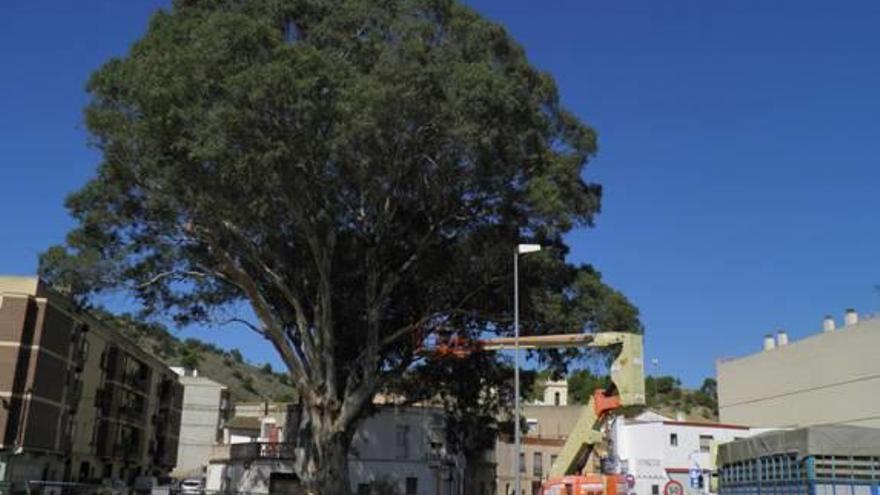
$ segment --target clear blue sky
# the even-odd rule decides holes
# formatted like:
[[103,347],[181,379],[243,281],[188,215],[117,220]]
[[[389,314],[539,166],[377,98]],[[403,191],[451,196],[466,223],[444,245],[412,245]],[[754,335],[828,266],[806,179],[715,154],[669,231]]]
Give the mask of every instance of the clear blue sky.
[[[714,373],[714,359],[757,350],[763,334],[784,326],[795,339],[818,330],[824,313],[840,317],[847,306],[869,314],[880,306],[878,254],[877,191],[880,178],[875,149],[880,133],[880,6],[879,2],[753,1],[606,2],[577,0],[472,0],[472,6],[505,25],[525,47],[532,61],[557,77],[566,106],[598,129],[601,148],[587,175],[605,186],[603,212],[595,229],[571,234],[572,261],[593,263],[640,307],[647,329],[648,358],[658,358],[662,372],[678,375],[691,385]],[[121,54],[143,30],[150,12],[167,2],[155,0],[31,0],[7,2],[0,20],[0,51],[4,67],[0,81],[0,273],[32,274],[39,251],[62,240],[71,223],[62,206],[64,195],[80,186],[92,173],[98,157],[87,147],[80,112],[85,100],[83,86],[90,72],[109,56]],[[220,334],[202,330],[197,335],[240,347],[255,361],[275,358],[244,330]]]

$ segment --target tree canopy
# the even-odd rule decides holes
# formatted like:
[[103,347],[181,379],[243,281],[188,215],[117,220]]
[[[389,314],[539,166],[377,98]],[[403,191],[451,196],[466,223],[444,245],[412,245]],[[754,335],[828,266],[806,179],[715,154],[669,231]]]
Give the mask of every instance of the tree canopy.
[[[605,285],[594,267],[569,265],[564,235],[573,228],[592,226],[600,208],[601,186],[584,179],[587,164],[596,151],[596,133],[563,107],[553,78],[529,64],[523,49],[502,28],[452,0],[177,0],[170,10],[155,13],[144,36],[123,57],[111,59],[91,76],[84,119],[102,159],[95,178],[66,200],[78,224],[63,246],[51,248],[41,258],[41,273],[57,286],[84,300],[107,289],[126,289],[138,297],[146,314],[172,315],[182,324],[213,321],[219,310],[234,311],[244,302],[251,310],[234,318],[271,342],[285,364],[302,405],[297,472],[311,486],[345,486],[345,450],[377,391],[400,376],[431,377],[444,365],[417,353],[422,338],[441,331],[467,336],[511,332],[512,258],[517,242],[541,243],[543,252],[524,259],[521,270],[523,332],[641,331],[637,310],[618,292]],[[550,353],[547,361],[563,366],[570,354]]]

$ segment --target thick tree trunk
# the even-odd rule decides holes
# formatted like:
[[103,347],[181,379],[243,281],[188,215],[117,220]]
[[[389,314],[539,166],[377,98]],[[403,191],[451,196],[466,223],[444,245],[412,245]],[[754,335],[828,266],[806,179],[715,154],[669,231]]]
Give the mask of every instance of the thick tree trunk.
[[348,461],[348,457],[351,441],[349,435],[336,435],[324,444],[321,459],[312,488],[316,494],[325,495],[351,495],[351,491]]
[[[348,463],[348,455],[353,437],[352,433],[338,431],[328,417],[334,417],[319,408],[310,408],[306,406],[288,424],[288,441],[296,444],[295,453],[296,460],[294,469],[301,481],[303,487],[308,495],[351,495],[351,491]],[[351,424],[350,429],[357,427]]]

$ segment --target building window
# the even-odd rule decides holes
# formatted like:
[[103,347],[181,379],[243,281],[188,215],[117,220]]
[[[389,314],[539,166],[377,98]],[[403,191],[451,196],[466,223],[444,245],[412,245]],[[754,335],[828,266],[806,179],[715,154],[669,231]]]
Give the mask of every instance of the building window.
[[538,419],[528,418],[526,420],[526,428],[525,430],[526,434],[532,434],[537,432],[538,428]]
[[651,495],[659,495],[660,491],[659,489],[659,485],[655,484],[651,486]]
[[714,438],[712,435],[700,435],[700,451],[704,453],[709,453],[711,450],[711,444]]
[[521,452],[519,455],[519,472],[521,473],[525,473],[526,471],[525,454]]
[[405,490],[406,495],[417,495],[418,489],[418,478],[414,477],[407,477],[406,480],[406,492]]
[[541,452],[535,452],[533,455],[533,476],[541,478],[543,475],[543,460]]
[[558,455],[554,454],[551,454],[550,459],[550,466],[551,470],[557,459]]
[[677,447],[678,445],[678,435],[675,433],[671,433],[669,439],[670,446]]
[[532,481],[531,486],[531,495],[541,495],[541,485],[542,485],[541,481]]

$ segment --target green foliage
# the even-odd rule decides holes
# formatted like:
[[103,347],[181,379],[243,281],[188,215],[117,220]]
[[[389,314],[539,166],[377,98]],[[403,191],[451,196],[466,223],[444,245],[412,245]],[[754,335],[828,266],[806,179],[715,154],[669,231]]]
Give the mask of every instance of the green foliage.
[[236,363],[243,363],[243,357],[241,353],[238,349],[233,349],[229,351],[229,355],[233,358]]
[[252,393],[256,393],[256,390],[252,376],[248,375],[242,375],[241,378],[241,383],[244,389]]
[[260,369],[261,372],[268,375],[272,375],[273,371],[272,367],[270,363],[265,363]]
[[[446,370],[441,363],[419,361],[414,351],[422,336],[447,328],[471,337],[489,329],[505,334],[511,333],[511,254],[517,242],[541,243],[545,251],[522,259],[522,330],[532,334],[580,331],[642,331],[637,310],[621,294],[605,285],[594,267],[568,265],[565,234],[577,226],[591,226],[600,207],[601,187],[587,181],[586,165],[596,151],[596,132],[563,108],[553,78],[530,65],[522,48],[499,26],[450,0],[393,0],[381,2],[321,0],[177,1],[172,9],[155,14],[145,34],[124,57],[110,60],[90,77],[86,125],[102,158],[96,177],[68,198],[67,206],[77,222],[64,247],[49,248],[40,259],[42,275],[84,303],[100,291],[123,288],[138,296],[145,314],[171,315],[181,324],[208,322],[249,305],[258,319],[253,328],[271,341],[291,373],[293,385],[326,429],[314,438],[349,437],[377,391],[387,382],[410,376],[435,377]],[[558,374],[577,352],[544,352],[541,359]],[[497,377],[498,358],[473,360],[473,374]],[[460,419],[482,418],[469,398],[453,402],[469,412]],[[331,450],[312,445],[304,454],[320,457]],[[318,457],[300,463],[322,465]]]
[[460,448],[468,457],[480,454],[493,446],[499,432],[504,433],[512,432],[513,425],[510,406],[514,402],[513,375],[512,367],[498,360],[490,353],[476,353],[469,359],[428,358],[427,363],[409,372],[409,376],[404,376],[388,384],[386,392],[404,397],[410,402],[425,401],[442,407],[447,411],[446,426],[447,439],[452,448]]
[[202,359],[200,351],[197,347],[188,346],[184,347],[184,348],[180,358],[180,363],[184,368],[191,369],[198,369]]
[[571,373],[568,378],[568,389],[569,402],[575,404],[584,404],[588,403],[594,391],[598,389],[606,389],[610,387],[610,378],[606,375],[596,375],[587,369],[580,369]]
[[687,390],[682,388],[680,380],[671,376],[647,376],[646,381],[647,406],[661,409],[680,410],[689,414],[697,408],[702,408],[701,413],[711,418],[717,417],[718,410],[715,380],[711,378],[706,378],[699,390]]
[[547,370],[536,371],[532,370],[521,370],[521,392],[523,400],[530,402],[538,401],[543,399],[544,390],[546,389],[546,381],[551,377],[551,373]]

